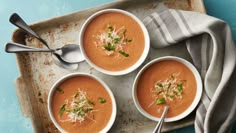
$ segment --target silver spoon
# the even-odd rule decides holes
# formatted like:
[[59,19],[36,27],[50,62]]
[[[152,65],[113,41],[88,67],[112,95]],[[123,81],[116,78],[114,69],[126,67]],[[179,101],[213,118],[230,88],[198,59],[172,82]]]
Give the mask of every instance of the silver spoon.
[[[80,50],[80,49],[79,45],[75,44],[68,44],[60,48],[52,51],[54,51],[53,53],[60,61],[64,61],[64,63],[76,64],[84,60],[85,59]],[[11,15],[9,21],[14,25],[18,27],[26,32],[36,38],[40,41],[49,49],[52,49],[48,46],[47,42],[37,35],[23,20],[18,14],[15,13]]]
[[[21,44],[8,42],[5,46],[5,51],[9,53],[14,53],[29,52],[48,52],[52,53],[56,50],[52,49],[44,49],[31,47]],[[73,70],[77,69],[78,68],[78,64],[69,64],[62,61],[59,61],[58,58],[54,58],[54,60],[57,65],[62,67],[66,69]]]
[[43,49],[31,47],[21,44],[17,43],[13,43],[9,42],[5,45],[5,51],[9,53],[13,53],[24,52],[53,52],[56,50],[50,49]]
[[[15,13],[14,14],[13,13],[9,19],[10,22],[16,26],[23,30],[29,34],[33,36],[43,43],[49,50],[50,48],[47,43],[34,32],[22,19],[20,16]],[[52,54],[54,55],[53,57],[55,64],[63,68],[71,70],[76,70],[78,68],[78,64],[72,64],[68,63],[61,59],[59,55],[57,54]]]
[[164,121],[166,114],[169,108],[169,106],[165,106],[165,107],[160,120],[156,126],[153,132],[154,133],[161,133],[161,131]]

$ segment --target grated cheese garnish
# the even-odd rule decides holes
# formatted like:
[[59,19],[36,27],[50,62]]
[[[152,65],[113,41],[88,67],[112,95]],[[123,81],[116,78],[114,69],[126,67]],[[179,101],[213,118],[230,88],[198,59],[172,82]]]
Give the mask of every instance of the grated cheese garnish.
[[160,80],[155,83],[154,87],[150,88],[150,92],[152,93],[152,98],[153,96],[155,100],[151,103],[150,103],[149,107],[153,105],[155,102],[157,105],[161,104],[166,103],[166,101],[172,102],[173,101],[176,99],[182,99],[183,95],[182,96],[183,92],[184,88],[185,88],[183,84],[187,81],[185,80],[181,80],[177,78],[180,73],[176,73],[178,74],[171,74],[168,78],[164,80]]
[[132,39],[128,39],[126,36],[126,29],[123,27],[116,29],[116,27],[111,25],[108,25],[106,31],[101,33],[100,34],[95,36],[99,41],[98,42],[94,42],[95,46],[95,47],[99,47],[103,49],[105,54],[109,56],[115,54],[113,53],[118,53],[123,55],[128,58],[129,54],[125,53],[124,49],[123,51],[125,45],[128,43],[132,42]]
[[67,113],[67,115],[68,119],[61,121],[78,122],[82,123],[86,118],[90,119],[89,115],[93,116],[94,115],[93,113],[94,103],[91,101],[87,99],[87,95],[86,92],[80,89],[78,89],[78,92],[73,96],[72,97],[72,101],[70,102],[67,101],[69,100],[65,100],[65,104],[62,105],[66,105],[64,111],[65,109],[65,113]]

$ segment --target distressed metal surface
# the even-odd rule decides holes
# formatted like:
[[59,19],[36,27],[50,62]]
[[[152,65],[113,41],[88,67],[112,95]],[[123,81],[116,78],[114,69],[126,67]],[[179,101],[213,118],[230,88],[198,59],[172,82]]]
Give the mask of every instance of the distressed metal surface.
[[[31,117],[35,132],[58,132],[50,120],[47,110],[47,97],[49,90],[55,81],[67,74],[74,72],[83,72],[90,73],[99,77],[106,82],[113,92],[117,102],[118,110],[117,118],[110,132],[115,133],[120,132],[124,133],[129,132],[141,133],[142,132],[151,132],[156,123],[144,117],[139,113],[134,104],[132,99],[131,90],[134,79],[140,67],[135,71],[127,75],[121,76],[108,76],[96,71],[84,61],[78,65],[78,69],[74,71],[67,70],[56,66],[50,53],[21,53],[17,55],[17,60],[21,76],[15,81],[17,94],[21,107],[22,111],[26,117]],[[82,24],[90,15],[99,10],[106,8],[118,8],[126,10],[134,14],[142,20],[147,15],[159,9],[162,4],[168,6],[166,7],[187,10],[192,10],[204,13],[205,10],[201,0],[148,0],[146,1],[123,1],[115,2],[101,6],[77,12],[63,16],[44,21],[32,25],[32,28],[38,32],[41,37],[47,41],[51,48],[55,48],[63,46],[65,44],[74,43],[78,44],[78,35]],[[151,48],[150,53],[144,64],[153,59],[159,57],[166,55],[173,55],[182,57],[189,60],[190,58],[184,46],[177,46],[166,48],[160,50]],[[44,46],[36,40],[26,35],[20,30],[16,30],[13,34],[13,41],[40,48]],[[187,126],[193,124],[194,114],[192,114],[180,121],[165,124],[162,131],[167,131]]]

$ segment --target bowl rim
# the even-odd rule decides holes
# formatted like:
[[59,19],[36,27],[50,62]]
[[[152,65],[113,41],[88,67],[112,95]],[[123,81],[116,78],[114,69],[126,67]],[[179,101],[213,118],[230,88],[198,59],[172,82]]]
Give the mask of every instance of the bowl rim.
[[136,89],[139,78],[144,71],[152,65],[161,61],[166,60],[173,60],[179,62],[183,64],[189,69],[190,69],[194,76],[196,81],[197,86],[196,90],[197,89],[195,97],[192,103],[191,104],[185,111],[178,115],[174,117],[169,118],[165,118],[164,122],[172,122],[177,121],[184,118],[190,114],[196,107],[200,101],[202,94],[202,80],[200,75],[196,68],[188,61],[182,58],[174,56],[166,56],[158,58],[157,58],[153,60],[148,63],[140,70],[135,78],[132,89],[132,95],[134,103],[139,112],[146,117],[154,121],[160,121],[160,118],[153,116],[145,111],[141,106],[138,101]]
[[[96,69],[97,70],[105,74],[115,76],[124,75],[129,73],[135,70],[136,69],[143,63],[147,56],[149,52],[150,46],[150,41],[149,34],[146,28],[139,18],[138,18],[130,12],[119,9],[105,9],[97,12],[90,16],[83,24],[79,34],[79,43],[81,51],[85,58],[85,59],[88,63],[90,65]],[[134,64],[128,68],[120,71],[112,71],[106,70],[98,66],[91,61],[87,56],[85,50],[84,52],[83,43],[83,37],[84,31],[85,31],[87,26],[93,19],[102,14],[108,12],[116,12],[124,14],[130,17],[136,21],[142,30],[143,31],[144,39],[144,49],[142,54],[135,64]]]
[[113,94],[109,87],[106,84],[106,83],[99,78],[91,74],[86,73],[82,73],[81,72],[77,73],[73,73],[66,75],[62,77],[54,83],[54,84],[51,88],[49,92],[47,101],[48,103],[48,107],[47,105],[49,116],[53,123],[60,132],[65,133],[67,132],[58,124],[53,115],[51,106],[52,104],[52,98],[55,91],[57,87],[58,86],[66,80],[72,78],[72,77],[83,76],[89,77],[94,79],[100,83],[105,89],[109,95],[111,99],[112,103],[112,113],[110,119],[107,124],[100,132],[100,133],[104,133],[108,132],[114,123],[114,122],[116,118],[117,110],[117,106],[114,95]]

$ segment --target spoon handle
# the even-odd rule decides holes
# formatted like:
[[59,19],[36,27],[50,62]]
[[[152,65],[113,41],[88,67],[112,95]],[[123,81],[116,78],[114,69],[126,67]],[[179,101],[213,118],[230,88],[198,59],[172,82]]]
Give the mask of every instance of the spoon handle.
[[45,41],[40,37],[38,36],[40,35],[36,35],[38,34],[34,32],[25,22],[17,13],[13,13],[10,17],[9,20],[12,24],[18,27],[23,30],[29,34],[33,36],[43,43],[46,47],[50,49],[50,48],[46,42],[47,41]]
[[165,118],[165,116],[169,108],[169,106],[165,106],[165,107],[160,120],[154,130],[153,133],[161,133],[161,129]]
[[54,50],[50,49],[45,49],[35,48],[24,45],[21,44],[8,42],[5,47],[5,51],[9,53],[13,53],[24,52],[54,52]]

